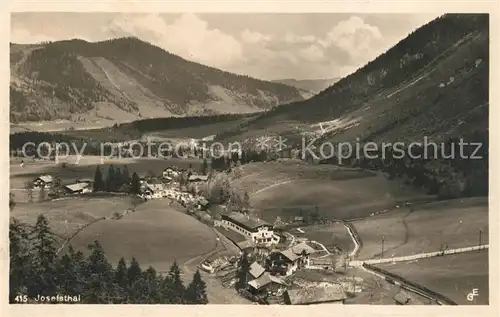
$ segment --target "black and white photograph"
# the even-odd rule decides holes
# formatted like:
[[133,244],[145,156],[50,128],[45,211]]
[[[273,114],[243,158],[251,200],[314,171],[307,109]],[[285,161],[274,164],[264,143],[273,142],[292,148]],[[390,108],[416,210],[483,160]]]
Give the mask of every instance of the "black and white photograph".
[[9,153],[8,300],[11,305],[37,304],[314,305],[491,305],[490,295],[489,226],[490,18],[490,13],[222,12],[126,12],[12,12],[10,16]]

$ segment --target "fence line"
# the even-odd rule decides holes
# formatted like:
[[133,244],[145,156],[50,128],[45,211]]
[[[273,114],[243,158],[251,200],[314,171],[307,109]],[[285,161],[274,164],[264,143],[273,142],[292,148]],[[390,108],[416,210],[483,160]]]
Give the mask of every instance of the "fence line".
[[400,276],[369,264],[363,263],[363,267],[368,270],[375,272],[386,277],[386,279],[392,279],[393,281],[397,281],[401,283],[402,288],[406,289],[415,293],[414,288],[419,295],[424,295],[424,297],[430,298],[436,300],[436,302],[440,304],[453,305],[458,305],[457,303],[445,296],[441,294],[431,290],[419,284],[410,281]]

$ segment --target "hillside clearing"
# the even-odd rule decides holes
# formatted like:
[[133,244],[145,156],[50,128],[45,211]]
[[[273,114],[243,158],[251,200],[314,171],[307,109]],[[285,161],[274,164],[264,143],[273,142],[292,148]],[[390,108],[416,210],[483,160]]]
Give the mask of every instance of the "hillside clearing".
[[[415,282],[444,295],[455,301],[460,305],[468,305],[472,304],[481,305],[489,305],[489,271],[488,250],[484,250],[466,253],[426,259],[410,262],[404,262],[392,264],[381,264],[376,266],[393,273],[402,276],[411,281]],[[467,294],[471,292],[473,288],[477,288],[479,295],[471,302],[467,300]]]
[[481,229],[481,244],[488,244],[488,204],[486,198],[472,198],[470,199],[460,199],[413,206],[413,212],[410,207],[401,208],[382,215],[375,216],[352,222],[360,236],[363,245],[359,254],[359,259],[364,260],[382,256],[382,240],[384,238],[383,257],[393,257],[438,251],[447,244],[448,249],[479,245],[479,233]]

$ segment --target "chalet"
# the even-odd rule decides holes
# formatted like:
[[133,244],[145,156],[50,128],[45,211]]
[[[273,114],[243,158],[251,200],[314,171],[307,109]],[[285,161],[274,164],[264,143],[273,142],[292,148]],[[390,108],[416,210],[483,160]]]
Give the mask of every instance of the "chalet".
[[289,276],[293,274],[299,268],[301,261],[301,256],[294,253],[291,249],[287,249],[287,250],[276,252],[271,253],[266,260],[266,264],[269,270],[269,271],[282,275]]
[[285,291],[284,296],[284,300],[285,304],[290,305],[301,305],[324,304],[343,304],[347,298],[347,295],[343,288],[340,284],[331,285],[319,287],[311,287],[313,288],[306,287],[299,289],[292,289]]
[[286,286],[285,282],[280,278],[272,275],[266,272],[259,277],[248,282],[248,291],[254,295],[259,295],[274,294],[278,292]]
[[46,188],[51,186],[53,181],[53,177],[50,175],[42,175],[35,179],[33,182],[34,187],[46,187]]
[[401,291],[393,297],[394,301],[399,305],[405,305],[409,304],[410,300],[410,298],[407,293],[403,292],[405,291]]
[[66,194],[79,194],[92,192],[92,185],[82,182],[81,183],[77,183],[68,185],[66,185],[63,187]]
[[197,175],[193,174],[189,176],[188,179],[189,182],[206,182],[208,179],[208,175]]
[[255,244],[259,244],[270,245],[278,243],[280,238],[274,234],[273,227],[272,225],[262,220],[249,215],[245,215],[241,213],[237,212],[232,212],[227,215],[222,215],[221,220],[221,225],[226,228],[237,232],[241,234],[246,237],[250,238]]
[[306,266],[310,266],[310,254],[316,252],[315,250],[304,242],[302,242],[283,251],[273,252],[269,255],[266,263],[270,271],[276,273],[283,275],[289,276],[299,269]]
[[304,242],[302,242],[295,245],[290,248],[293,253],[297,255],[301,256],[302,263],[306,266],[310,266],[310,256],[311,254],[316,252],[317,251]]

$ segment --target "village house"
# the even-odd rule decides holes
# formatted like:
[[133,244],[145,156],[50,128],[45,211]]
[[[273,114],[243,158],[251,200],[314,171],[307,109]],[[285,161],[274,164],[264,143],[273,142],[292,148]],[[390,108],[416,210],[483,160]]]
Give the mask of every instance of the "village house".
[[285,291],[284,296],[284,301],[286,305],[302,305],[325,304],[343,304],[347,298],[347,295],[343,288],[340,284],[335,284],[319,287],[305,287],[298,289],[290,289]]
[[44,187],[47,188],[51,186],[53,181],[53,177],[50,175],[44,175],[40,176],[33,181],[33,186],[36,188],[40,187]]
[[73,194],[77,194],[88,193],[93,191],[91,184],[84,182],[79,182],[81,183],[77,183],[63,186],[63,188],[66,194],[72,195]]
[[278,243],[280,239],[276,234],[275,236],[272,225],[258,218],[237,212],[232,212],[227,215],[222,215],[221,220],[221,225],[226,228],[237,232],[248,238],[256,244],[271,245]]
[[206,182],[208,179],[208,175],[199,175],[193,174],[188,177],[188,181],[192,183],[195,182]]
[[304,242],[302,242],[285,250],[276,252],[272,252],[267,258],[266,263],[270,271],[276,273],[287,276],[291,275],[299,269],[306,267],[310,265],[310,254],[316,252],[315,250]]
[[269,271],[282,275],[289,276],[298,270],[300,265],[301,260],[301,256],[294,253],[291,249],[287,249],[287,250],[275,252],[271,252],[266,260],[266,265]]
[[265,271],[261,276],[248,282],[248,291],[252,294],[256,296],[276,295],[280,290],[284,289],[286,285],[284,281],[280,278],[272,275]]

